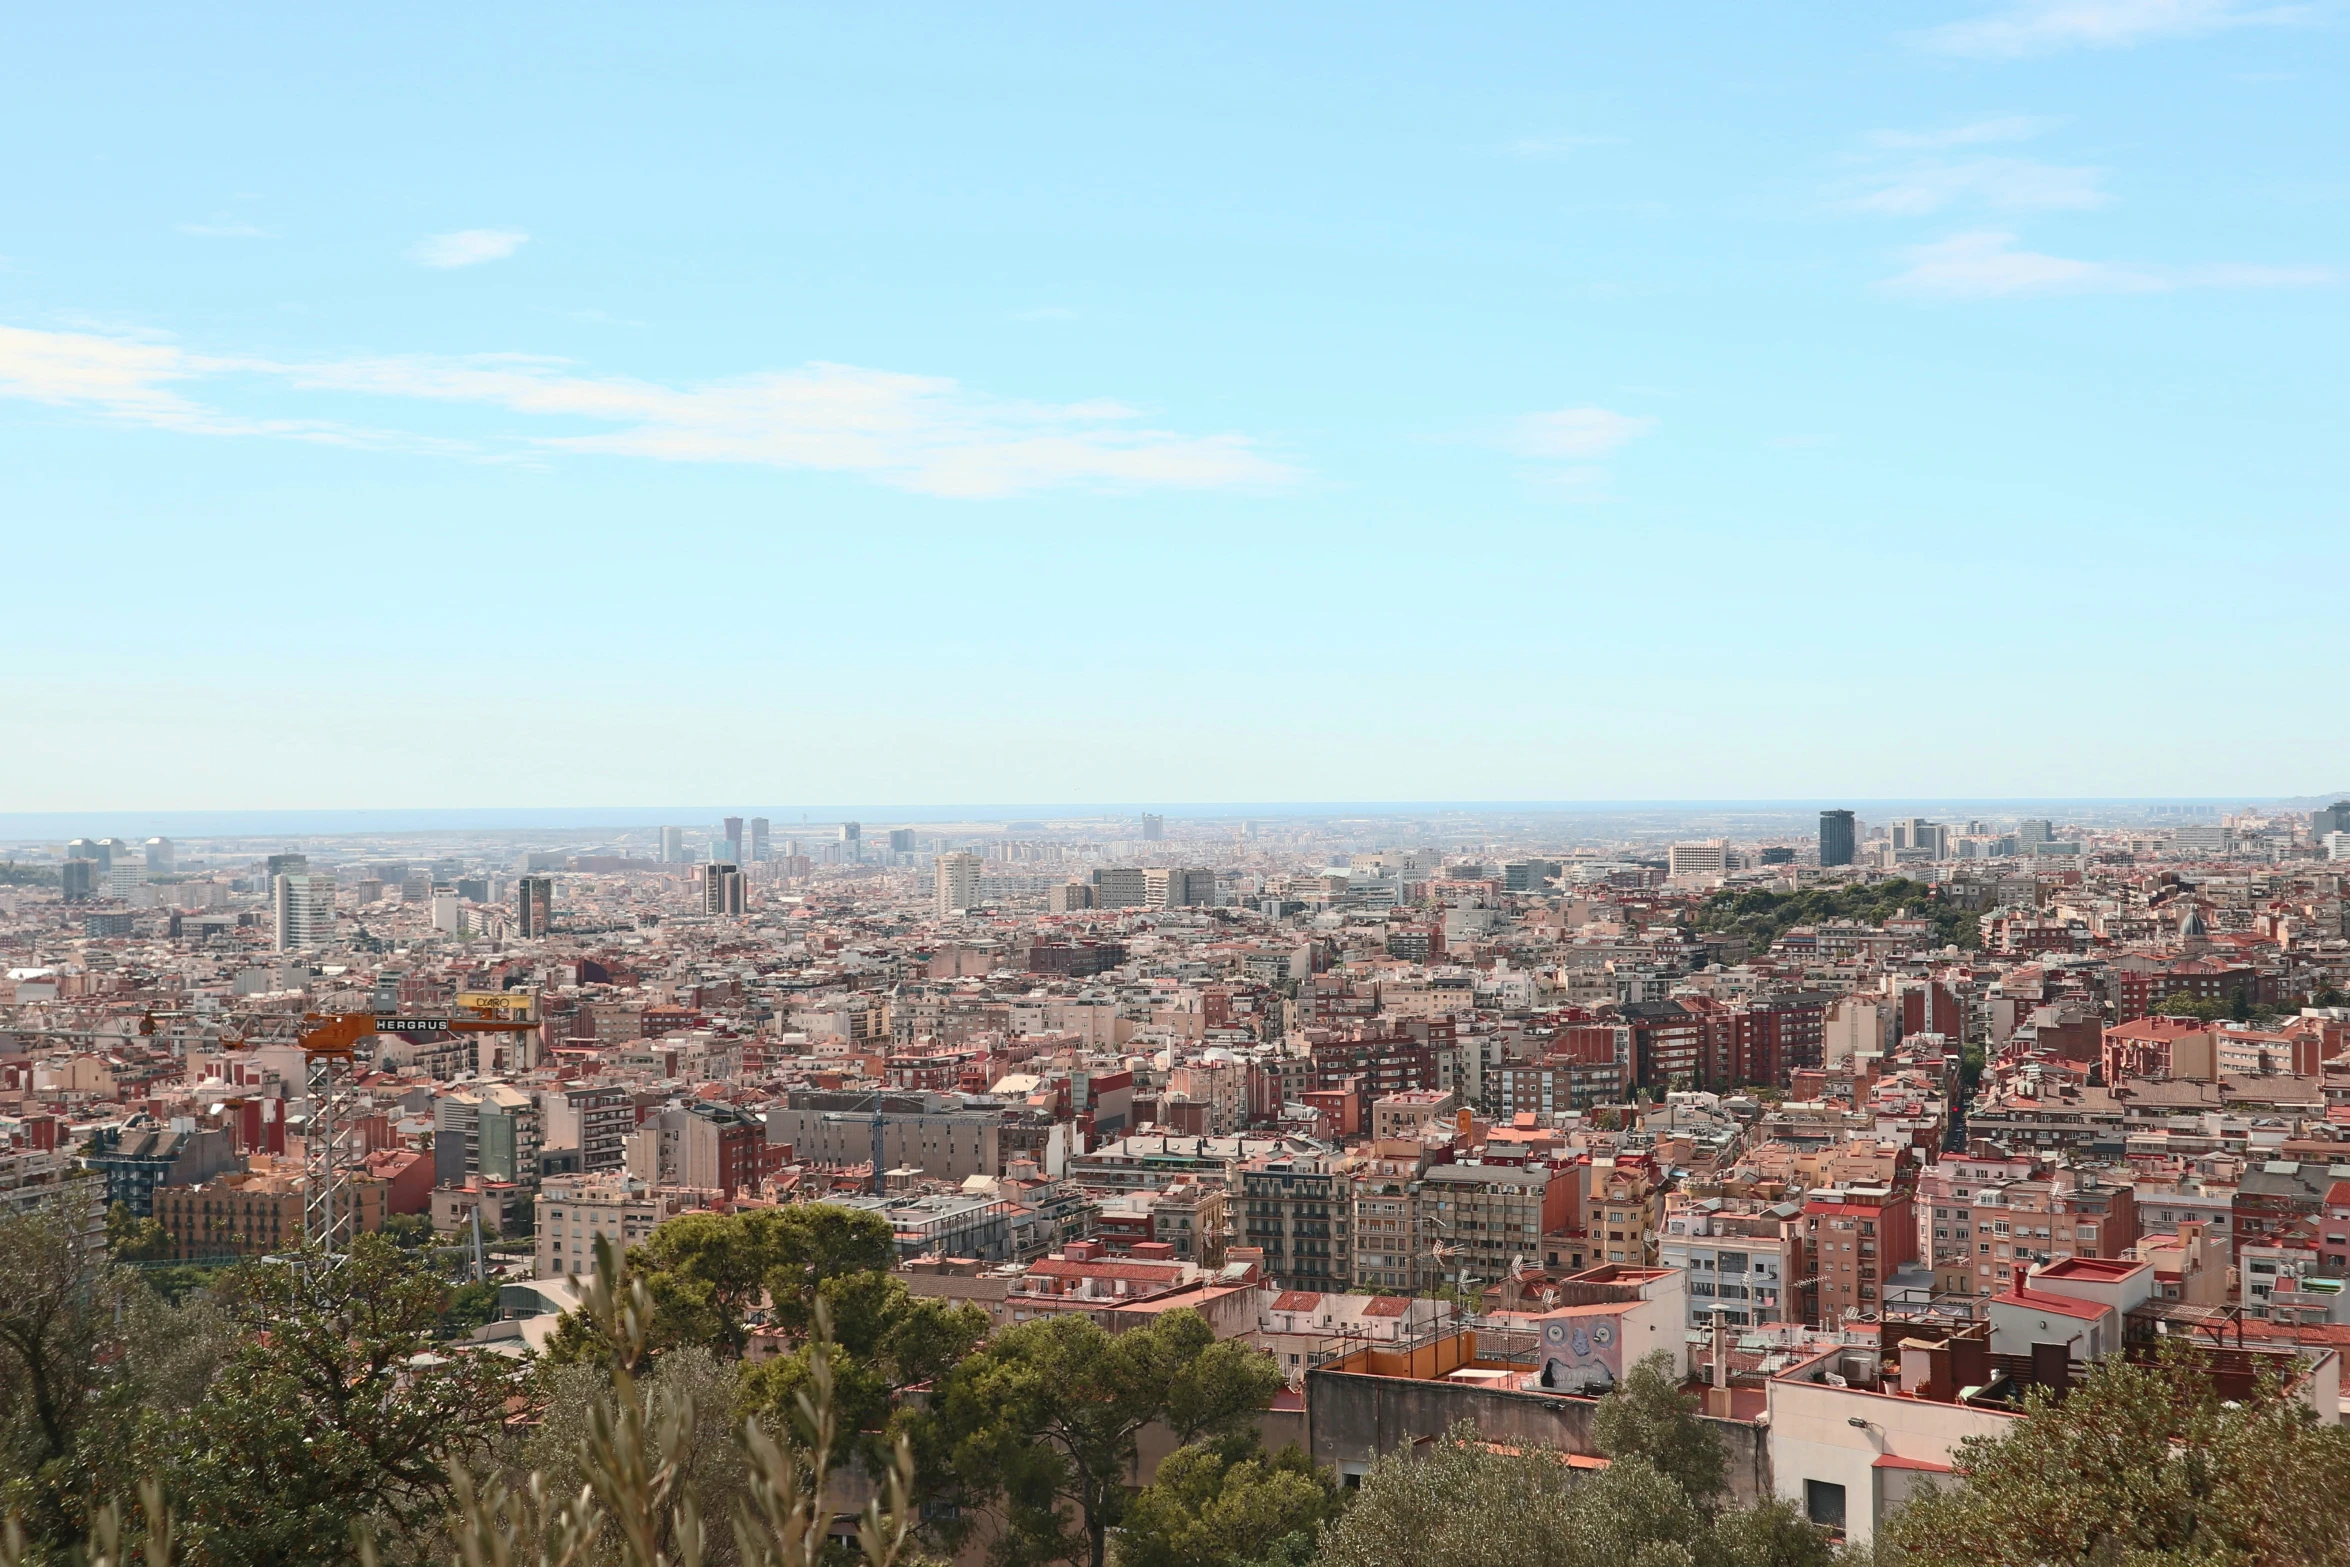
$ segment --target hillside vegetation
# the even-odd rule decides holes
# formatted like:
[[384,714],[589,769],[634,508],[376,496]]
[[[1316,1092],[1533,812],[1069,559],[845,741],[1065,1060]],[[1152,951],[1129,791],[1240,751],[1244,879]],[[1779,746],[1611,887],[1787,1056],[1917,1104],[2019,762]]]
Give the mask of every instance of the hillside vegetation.
[[1903,914],[1933,920],[1940,944],[1973,949],[1979,940],[1976,916],[1949,908],[1933,886],[1903,878],[1881,882],[1817,888],[1786,894],[1759,888],[1731,889],[1712,894],[1700,904],[1693,919],[1696,930],[1744,936],[1753,951],[1765,950],[1790,928],[1844,921],[1875,926]]

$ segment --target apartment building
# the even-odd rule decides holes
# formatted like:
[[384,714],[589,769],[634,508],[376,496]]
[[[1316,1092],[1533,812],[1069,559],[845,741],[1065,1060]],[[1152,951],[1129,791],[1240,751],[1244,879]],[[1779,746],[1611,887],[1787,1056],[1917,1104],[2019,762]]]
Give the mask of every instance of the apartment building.
[[1633,1266],[1654,1266],[1664,1211],[1664,1195],[1653,1170],[1643,1165],[1613,1162],[1593,1165],[1589,1226],[1593,1260]]
[[1833,1327],[1853,1317],[1874,1315],[1882,1310],[1885,1284],[1893,1273],[1917,1257],[1918,1235],[1912,1189],[1888,1186],[1847,1186],[1815,1194],[1803,1204],[1803,1221],[1808,1265],[1806,1280],[1814,1281],[1810,1317],[1815,1324]]
[[1430,1149],[1416,1140],[1376,1140],[1359,1150],[1349,1172],[1352,1243],[1351,1276],[1354,1289],[1416,1293],[1430,1286],[1440,1270],[1424,1237],[1421,1178],[1429,1166]]
[[2001,1214],[2006,1186],[2032,1177],[2040,1167],[2029,1158],[1990,1157],[1971,1154],[1948,1156],[1919,1173],[1917,1185],[1920,1255],[1934,1271],[1936,1295],[1966,1297],[1991,1294],[1997,1288],[1988,1270],[1992,1256],[1991,1222]]
[[691,1194],[679,1190],[663,1191],[634,1176],[612,1171],[551,1178],[538,1192],[534,1205],[536,1269],[539,1278],[592,1273],[594,1241],[607,1237],[623,1250],[644,1240],[665,1219],[685,1209]]
[[1710,1198],[1677,1201],[1665,1214],[1656,1265],[1687,1274],[1687,1325],[1695,1331],[1713,1327],[1716,1316],[1732,1329],[1788,1320],[1792,1286],[1801,1276],[1805,1253],[1801,1204],[1791,1202],[1763,1205]]
[[638,1124],[633,1094],[625,1087],[590,1083],[545,1090],[540,1095],[546,1147],[551,1150],[576,1148],[580,1155],[580,1169],[588,1174],[617,1169],[624,1163],[626,1140]]
[[1545,1164],[1452,1164],[1431,1166],[1420,1180],[1420,1252],[1430,1257],[1438,1275],[1456,1282],[1464,1273],[1474,1283],[1493,1284],[1508,1278],[1514,1266],[1539,1267],[1543,1235],[1565,1219],[1567,1175]]
[[1351,1192],[1339,1159],[1326,1155],[1298,1154],[1243,1167],[1238,1171],[1235,1228],[1237,1244],[1263,1250],[1265,1277],[1278,1288],[1322,1290],[1344,1287],[1351,1259]]
[[[153,1215],[171,1241],[173,1261],[210,1261],[296,1250],[305,1243],[304,1219],[308,1182],[298,1170],[264,1167],[245,1173],[224,1175],[195,1186],[159,1188],[155,1193]],[[369,1177],[346,1175],[337,1199],[359,1232],[381,1231],[386,1213],[386,1183]]]

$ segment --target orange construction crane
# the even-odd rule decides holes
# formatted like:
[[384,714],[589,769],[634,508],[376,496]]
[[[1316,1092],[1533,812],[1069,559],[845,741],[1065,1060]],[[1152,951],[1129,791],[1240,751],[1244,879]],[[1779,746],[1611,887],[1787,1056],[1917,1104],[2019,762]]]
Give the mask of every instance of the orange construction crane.
[[313,1106],[311,1126],[305,1137],[306,1180],[304,1226],[306,1239],[331,1259],[342,1249],[352,1217],[338,1199],[349,1159],[343,1146],[348,1130],[337,1125],[337,1094],[347,1090],[346,1074],[360,1040],[379,1034],[536,1032],[543,1023],[477,1012],[441,1017],[410,1017],[373,1013],[303,1014],[304,1029],[297,1041],[309,1064],[307,1092]]
[[477,1013],[438,1017],[405,1017],[374,1013],[304,1014],[303,1023],[317,1026],[306,1028],[297,1042],[309,1057],[352,1058],[359,1040],[376,1034],[498,1032],[528,1033],[540,1030],[542,1021],[499,1018]]

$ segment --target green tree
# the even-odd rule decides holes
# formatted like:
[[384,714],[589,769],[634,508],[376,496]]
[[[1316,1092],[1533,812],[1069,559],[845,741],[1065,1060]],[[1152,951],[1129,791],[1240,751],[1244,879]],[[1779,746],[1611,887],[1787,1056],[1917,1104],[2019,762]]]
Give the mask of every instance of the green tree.
[[[361,1526],[339,1554],[362,1560],[454,1561],[484,1567],[535,1563],[539,1567],[688,1567],[725,1561],[748,1567],[917,1567],[912,1552],[911,1455],[902,1444],[879,1477],[882,1494],[856,1520],[853,1552],[836,1545],[826,1453],[830,1447],[830,1378],[821,1356],[810,1396],[797,1407],[792,1433],[780,1441],[751,1425],[732,1446],[736,1493],[732,1552],[716,1551],[703,1517],[711,1500],[692,1454],[699,1428],[696,1384],[724,1380],[717,1363],[704,1352],[686,1351],[664,1358],[654,1380],[642,1381],[615,1368],[560,1439],[567,1451],[558,1474],[581,1481],[575,1489],[536,1471],[515,1488],[457,1466],[448,1477],[454,1512],[417,1521],[366,1511],[356,1497],[349,1512]],[[118,1492],[93,1509],[88,1535],[58,1554],[25,1537],[13,1513],[0,1533],[0,1567],[46,1567],[57,1559],[88,1567],[188,1567],[211,1558],[268,1563],[322,1558],[279,1554],[224,1555],[217,1537],[191,1555],[185,1520],[175,1518],[164,1486],[150,1477],[136,1483],[141,1517],[126,1524]],[[654,1308],[641,1280],[629,1280],[611,1246],[599,1243],[597,1272],[587,1281],[586,1308],[593,1330],[612,1340],[605,1354],[564,1370],[567,1378],[595,1378],[597,1364],[618,1368],[644,1363]],[[260,1491],[250,1499],[257,1512],[278,1506],[278,1498]],[[820,1306],[814,1327],[820,1341],[827,1331]],[[407,1377],[429,1371],[409,1361]]]
[[2175,992],[2155,1003],[2151,1010],[2155,1016],[2210,1021],[2228,1019],[2231,1015],[2230,1003],[2219,999],[2201,999],[2184,992]]
[[819,1353],[831,1367],[838,1461],[855,1454],[877,1467],[888,1451],[891,1418],[902,1390],[942,1376],[986,1338],[990,1322],[981,1308],[912,1296],[903,1279],[889,1273],[863,1272],[829,1277],[815,1292],[831,1323],[831,1339],[821,1345],[812,1335],[791,1353],[743,1370],[740,1409],[761,1418],[773,1429],[782,1429],[813,1380]]
[[196,1265],[187,1264],[141,1269],[140,1279],[147,1289],[165,1302],[177,1305],[191,1296],[207,1292],[229,1270],[225,1264]]
[[[816,1290],[828,1279],[856,1273],[886,1272],[895,1262],[894,1232],[878,1214],[821,1202],[733,1214],[684,1214],[659,1226],[629,1260],[654,1302],[655,1318],[645,1351],[650,1356],[675,1345],[698,1344],[738,1356],[747,1340],[746,1319],[763,1299],[772,1301],[776,1322],[795,1333],[807,1333]],[[548,1355],[558,1362],[609,1351],[609,1342],[589,1332],[574,1312],[549,1342]]]
[[127,1203],[117,1202],[109,1208],[107,1218],[107,1238],[109,1248],[116,1260],[126,1262],[159,1260],[167,1256],[171,1249],[170,1237],[161,1224],[151,1217],[142,1218],[134,1215]]
[[1875,926],[1904,913],[1932,921],[1938,943],[1972,950],[1980,944],[1979,918],[1946,903],[1938,887],[1897,877],[1885,881],[1812,888],[1789,894],[1758,888],[1727,889],[1711,895],[1700,904],[1691,921],[1696,930],[1740,935],[1760,951],[1796,925],[1815,925],[1834,920],[1851,920]]
[[2350,1560],[2350,1531],[2339,1502],[2350,1486],[2350,1431],[2317,1422],[2304,1404],[2268,1384],[2241,1401],[2223,1401],[2197,1351],[2176,1345],[2154,1364],[2133,1364],[2116,1356],[2093,1365],[2084,1383],[2059,1403],[2041,1389],[2029,1395],[2025,1417],[2001,1438],[1969,1438],[1953,1457],[1959,1487],[1915,1497],[1879,1531],[1880,1558],[1909,1567],[1977,1567],[1981,1564],[2030,1564],[2034,1567],[2187,1567],[2336,1567]]
[[86,1198],[77,1191],[0,1220],[0,1502],[20,1516],[36,1542],[60,1545],[89,1525],[81,1500],[89,1485],[87,1429],[107,1408],[110,1384],[117,1379],[122,1332],[120,1314],[138,1290],[129,1272],[115,1267],[102,1249],[91,1244],[83,1220]]
[[[730,1518],[749,1498],[750,1467],[735,1409],[736,1367],[699,1347],[682,1347],[656,1358],[635,1385],[647,1409],[679,1411],[679,1425],[666,1438],[665,1454],[678,1465],[679,1486],[690,1488],[704,1516],[714,1521]],[[549,1496],[573,1497],[590,1484],[591,1438],[613,1409],[616,1379],[604,1366],[579,1363],[545,1370],[536,1421],[520,1450],[523,1470],[539,1475]],[[719,1529],[706,1547],[712,1567],[733,1561],[731,1543]]]
[[1613,1460],[1640,1458],[1672,1480],[1693,1503],[1704,1507],[1727,1488],[1727,1453],[1722,1440],[1699,1415],[1697,1402],[1680,1391],[1669,1353],[1657,1351],[1639,1360],[1600,1402],[1595,1413],[1593,1436],[1598,1450]]
[[[1690,1492],[1644,1457],[1629,1450],[1586,1479],[1553,1449],[1495,1448],[1465,1421],[1427,1449],[1397,1451],[1375,1464],[1350,1507],[1322,1532],[1318,1567],[1380,1567],[1393,1562],[1418,1567],[1488,1567],[1498,1563],[1539,1562],[1548,1567],[1830,1567],[1834,1553],[1827,1535],[1778,1500],[1709,1515]],[[1637,1430],[1659,1450],[1688,1459],[1690,1443],[1685,1434],[1658,1440],[1658,1428],[1677,1418],[1648,1398],[1617,1408],[1618,1428]],[[1690,1465],[1705,1484],[1707,1464]]]
[[385,1219],[381,1232],[385,1237],[403,1248],[418,1249],[430,1247],[437,1242],[429,1215],[419,1214],[392,1214]]
[[1136,1494],[1115,1537],[1116,1567],[1246,1567],[1278,1551],[1293,1556],[1309,1551],[1320,1524],[1338,1510],[1335,1489],[1294,1444],[1271,1456],[1262,1453],[1251,1430],[1241,1440],[1184,1445],[1162,1461],[1151,1485]]
[[[611,1562],[617,1567],[693,1567],[712,1559],[693,1459],[697,1399],[689,1384],[671,1379],[704,1354],[690,1351],[655,1363],[649,1342],[657,1310],[651,1292],[609,1242],[600,1240],[581,1309],[589,1330],[607,1341],[601,1354],[580,1356],[572,1375],[610,1366],[608,1395],[594,1398],[573,1452],[584,1483],[575,1493],[552,1488],[545,1473],[534,1473],[519,1490],[476,1486],[461,1472],[457,1546],[470,1564]],[[828,1454],[834,1445],[829,1359],[820,1352],[809,1394],[797,1403],[791,1430],[779,1440],[751,1422],[741,1433],[747,1502],[734,1513],[735,1559],[747,1567],[832,1567],[848,1554],[833,1546]],[[853,1560],[867,1567],[913,1566],[912,1453],[901,1441],[857,1523]],[[820,1302],[810,1308],[818,1343],[829,1340],[828,1315]],[[641,1380],[628,1368],[655,1364],[654,1378]]]
[[1269,1403],[1281,1380],[1269,1356],[1217,1345],[1206,1321],[1191,1311],[1174,1311],[1147,1326],[1111,1335],[1080,1313],[1065,1313],[1011,1327],[947,1373],[933,1398],[935,1420],[922,1423],[943,1491],[960,1505],[994,1505],[1000,1527],[990,1555],[999,1566],[1080,1560],[1103,1567],[1109,1533],[1124,1517],[1139,1431],[1174,1411],[1179,1434],[1212,1438],[1237,1430]]
[[1552,1567],[1690,1567],[1689,1541],[1701,1531],[1699,1515],[1677,1486],[1646,1464],[1633,1459],[1583,1481],[1559,1453],[1544,1448],[1497,1450],[1465,1421],[1424,1450],[1401,1450],[1377,1461],[1344,1514],[1324,1532],[1317,1567],[1486,1567],[1522,1561]]
[[452,1289],[440,1320],[440,1332],[449,1337],[463,1337],[498,1318],[500,1285],[495,1279],[464,1282]]
[[1827,1567],[1841,1559],[1825,1531],[1811,1523],[1791,1500],[1770,1497],[1744,1509],[1725,1510],[1715,1518],[1707,1535],[1692,1552],[1701,1567]]
[[378,1235],[361,1234],[338,1264],[313,1254],[245,1265],[223,1284],[218,1299],[238,1337],[195,1408],[151,1434],[147,1451],[181,1520],[185,1559],[195,1567],[286,1567],[354,1560],[353,1524],[363,1520],[388,1539],[425,1545],[456,1503],[455,1468],[487,1451],[518,1388],[512,1362],[489,1353],[436,1343],[435,1334],[452,1293],[444,1279]]

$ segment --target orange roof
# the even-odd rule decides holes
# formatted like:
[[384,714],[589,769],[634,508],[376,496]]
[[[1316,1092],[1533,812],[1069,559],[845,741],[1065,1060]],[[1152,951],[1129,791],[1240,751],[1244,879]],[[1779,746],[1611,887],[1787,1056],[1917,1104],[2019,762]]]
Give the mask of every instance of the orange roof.
[[2108,1308],[2093,1303],[2076,1300],[2065,1296],[2028,1290],[2011,1290],[1992,1297],[1992,1303],[2014,1306],[2024,1309],[2050,1312],[2083,1320],[2096,1320],[2106,1316]]
[[1277,1312],[1293,1313],[1311,1311],[1317,1306],[1321,1298],[1320,1293],[1301,1291],[1283,1291],[1272,1304],[1270,1309]]
[[1030,1264],[1030,1274],[1051,1277],[1119,1279],[1153,1283],[1171,1282],[1181,1276],[1183,1265],[1101,1261],[1075,1261],[1050,1258]]

